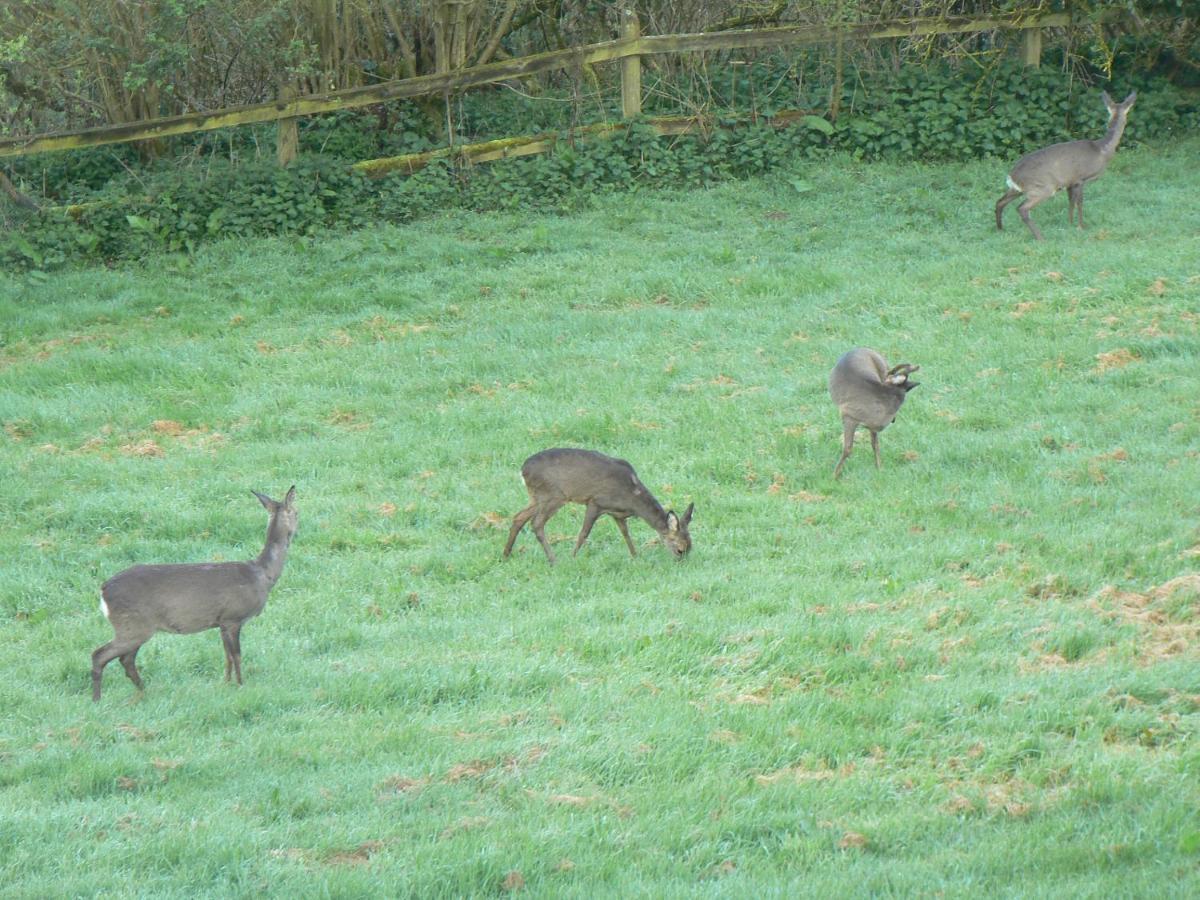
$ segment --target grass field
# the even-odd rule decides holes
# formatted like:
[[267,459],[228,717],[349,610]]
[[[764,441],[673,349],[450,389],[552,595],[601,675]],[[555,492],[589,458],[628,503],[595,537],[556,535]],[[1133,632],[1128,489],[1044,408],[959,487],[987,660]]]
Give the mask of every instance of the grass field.
[[[568,218],[464,214],[343,237],[231,243],[133,268],[0,281],[0,473],[0,893],[6,897],[107,896],[647,896],[1197,896],[1200,885],[1200,211],[1194,141],[1122,152],[1087,197],[1088,232],[1068,228],[1063,196],[1034,213],[1048,239],[1035,244],[1011,208],[1004,233],[991,220],[1005,165],[866,165],[840,158],[705,192],[611,196]],[[225,685],[219,635],[157,636],[142,649],[143,695],[111,664],[100,704],[90,702],[89,653],[112,636],[97,607],[100,582],[131,563],[247,559],[260,550],[267,520],[251,489],[279,498],[294,482],[301,527],[267,609],[242,632],[245,686]],[[569,553],[583,510],[570,506],[549,524],[561,561],[551,569],[528,530],[509,561],[499,559],[510,516],[527,503],[519,466],[531,452],[564,444],[625,456],[667,507],[695,503],[692,556],[678,564],[635,519],[636,560],[606,518],[576,559]],[[882,437],[883,470],[875,471],[865,436],[835,483],[841,429],[825,383],[836,356],[858,344],[922,366],[919,386]]]

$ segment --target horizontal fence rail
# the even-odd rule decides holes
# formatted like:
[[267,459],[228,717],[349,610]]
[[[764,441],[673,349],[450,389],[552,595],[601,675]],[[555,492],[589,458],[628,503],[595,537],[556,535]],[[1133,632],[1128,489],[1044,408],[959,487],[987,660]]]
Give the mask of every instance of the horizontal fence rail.
[[[1024,61],[1036,66],[1035,46],[1040,51],[1040,28],[1069,26],[1072,17],[1064,12],[1038,16],[974,17],[965,16],[837,25],[803,25],[678,35],[624,36],[615,40],[461,69],[457,71],[384,82],[379,84],[223,109],[59,133],[0,139],[0,158],[153,139],[252,124],[272,122],[361,107],[393,100],[435,95],[553,71],[658,54],[808,45],[843,40],[874,40],[1002,30],[1023,30],[1027,36]],[[639,106],[626,102],[626,110]]]

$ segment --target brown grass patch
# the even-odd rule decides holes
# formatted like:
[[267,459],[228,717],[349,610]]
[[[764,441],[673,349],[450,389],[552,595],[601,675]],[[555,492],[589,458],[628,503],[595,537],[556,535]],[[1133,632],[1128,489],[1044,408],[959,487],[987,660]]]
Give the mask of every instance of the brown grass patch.
[[325,861],[327,865],[353,866],[359,866],[367,864],[372,856],[379,852],[384,846],[384,842],[377,840],[371,840],[363,843],[353,850],[334,853],[328,856]]
[[942,807],[948,814],[955,815],[961,815],[973,813],[975,810],[975,805],[972,800],[960,794],[955,794]]
[[444,780],[450,784],[468,778],[478,778],[498,768],[502,768],[510,773],[515,772],[525,765],[533,764],[540,760],[545,754],[545,748],[539,745],[534,745],[522,753],[506,757],[500,761],[477,759],[468,763],[458,764],[452,767],[444,776]]
[[487,528],[502,530],[507,528],[509,524],[509,519],[501,513],[493,511],[488,511],[480,513],[470,525],[471,530],[476,530]]
[[828,496],[819,493],[802,490],[788,495],[788,500],[795,502],[808,503],[819,503],[828,500]]
[[152,730],[139,728],[129,724],[122,723],[116,726],[117,731],[137,741],[151,741],[158,739],[158,733]]
[[803,783],[824,781],[851,777],[855,773],[857,766],[853,763],[847,763],[836,769],[823,765],[817,768],[812,768],[802,765],[785,767],[774,772],[755,775],[754,780],[761,785],[767,785],[781,783]]
[[1096,355],[1098,363],[1093,371],[1100,374],[1113,369],[1121,369],[1139,360],[1138,356],[1127,348],[1119,348],[1112,351],[1100,353]]
[[410,794],[416,793],[423,789],[429,782],[429,778],[411,778],[394,774],[380,783],[379,788],[381,796]]
[[508,872],[501,886],[504,891],[513,892],[523,889],[525,885],[525,880],[522,874],[516,870]]
[[1200,573],[1192,573],[1172,579],[1145,592],[1124,591],[1112,586],[1103,587],[1087,604],[1106,621],[1118,621],[1135,626],[1140,633],[1137,659],[1141,665],[1150,665],[1194,650],[1200,641]]
[[161,447],[153,440],[146,439],[141,441],[125,444],[120,447],[120,451],[123,455],[144,458],[160,458],[166,455]]
[[444,780],[449,783],[454,783],[467,778],[477,778],[496,768],[498,764],[494,761],[480,760],[475,760],[471,762],[454,765],[446,774]]
[[865,850],[869,845],[869,839],[861,833],[851,831],[847,831],[842,836],[837,845],[839,849],[846,850],[856,849],[857,850]]
[[413,334],[425,332],[432,329],[432,325],[402,322],[398,322],[381,315],[377,315],[361,323],[361,327],[371,335],[375,341],[384,341],[406,337]]

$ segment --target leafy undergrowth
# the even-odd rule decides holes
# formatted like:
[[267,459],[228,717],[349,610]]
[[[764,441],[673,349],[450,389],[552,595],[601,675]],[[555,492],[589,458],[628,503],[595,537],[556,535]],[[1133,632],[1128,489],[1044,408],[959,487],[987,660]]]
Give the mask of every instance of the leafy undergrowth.
[[[1200,891],[1196,732],[1200,717],[1200,394],[1200,221],[1189,170],[1197,145],[1123,152],[1088,193],[1088,232],[1068,228],[1061,197],[1035,211],[1047,240],[1036,244],[1014,216],[1000,234],[991,221],[1003,166],[866,165],[836,159],[783,176],[697,192],[612,197],[573,217],[462,214],[325,241],[294,239],[225,244],[141,269],[11,278],[0,289],[0,614],[9,648],[0,665],[0,874],[8,896],[257,894],[646,896],[882,893],[1131,896]],[[87,656],[111,634],[95,606],[103,579],[133,562],[242,559],[258,552],[266,522],[250,488],[279,496],[295,482],[302,525],[266,611],[243,630],[244,687],[224,686],[218,635],[156,636],[140,653],[144,696],[110,665],[99,705],[91,704]],[[501,561],[509,517],[527,501],[518,473],[525,456],[552,445],[588,446],[628,458],[665,506],[696,505],[693,555],[678,565],[635,520],[636,560],[606,520],[572,559],[581,508],[566,508],[548,526],[561,562],[551,569],[530,533]],[[875,471],[865,439],[834,482],[841,427],[825,386],[834,359],[857,344],[921,366],[920,385],[882,436],[883,469]]]

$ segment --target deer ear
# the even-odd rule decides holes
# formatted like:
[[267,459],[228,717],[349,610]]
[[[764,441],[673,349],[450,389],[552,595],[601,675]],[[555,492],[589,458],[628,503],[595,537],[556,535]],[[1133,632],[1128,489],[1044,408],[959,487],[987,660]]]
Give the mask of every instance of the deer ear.
[[679,520],[674,511],[669,511],[667,514],[667,526],[670,531],[675,532],[679,530]]
[[289,489],[284,499],[283,504],[289,507],[293,505],[295,498],[295,484],[289,488]]
[[694,503],[690,503],[686,510],[681,521],[683,526],[687,526],[691,520],[694,508]]
[[1136,90],[1128,95],[1121,104],[1127,107],[1131,106],[1138,96]]
[[918,382],[912,381],[908,381],[903,386],[906,393],[910,391],[921,384]]
[[277,504],[269,497],[257,491],[251,491],[259,500],[262,505],[269,511],[273,511]]
[[1116,105],[1112,98],[1108,95],[1106,91],[1102,91],[1102,99],[1106,106],[1111,109]]

